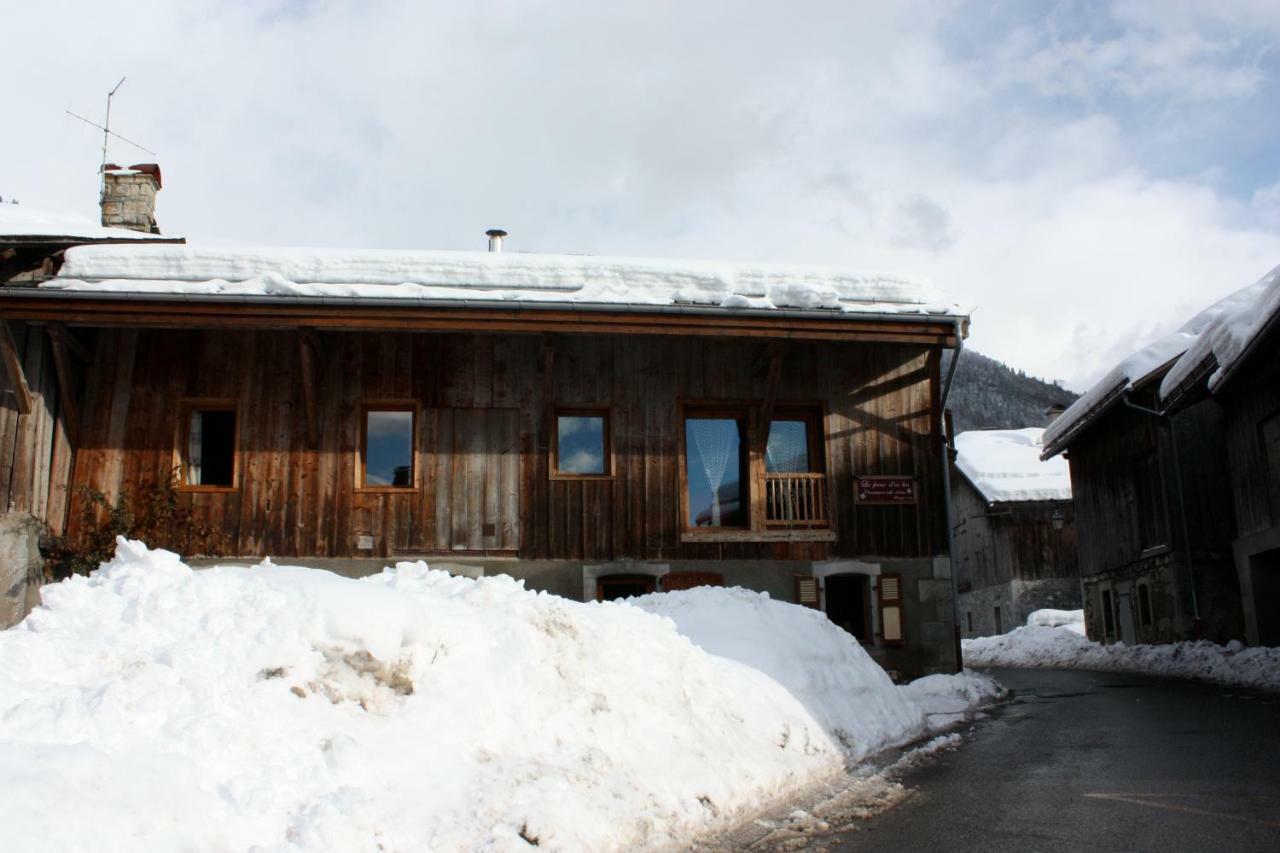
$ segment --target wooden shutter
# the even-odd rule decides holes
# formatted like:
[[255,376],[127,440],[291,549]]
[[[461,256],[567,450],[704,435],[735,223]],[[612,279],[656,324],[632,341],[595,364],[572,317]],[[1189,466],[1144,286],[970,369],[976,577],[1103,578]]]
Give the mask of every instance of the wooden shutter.
[[661,584],[663,591],[674,591],[685,590],[703,586],[724,587],[723,574],[712,572],[691,572],[671,572],[661,577]]
[[904,641],[901,577],[896,574],[882,574],[878,581],[879,599],[880,625],[882,640],[885,645],[902,645]]
[[795,575],[794,579],[795,585],[795,599],[798,604],[816,609],[820,607],[818,579],[810,575]]

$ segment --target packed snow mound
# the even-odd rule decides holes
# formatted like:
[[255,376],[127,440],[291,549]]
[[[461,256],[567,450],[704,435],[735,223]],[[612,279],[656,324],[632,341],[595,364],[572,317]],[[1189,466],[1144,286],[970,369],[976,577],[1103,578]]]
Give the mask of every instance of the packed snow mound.
[[732,309],[816,309],[860,313],[917,314],[958,314],[956,307],[942,304],[929,286],[894,274],[856,271],[826,266],[484,252],[158,246],[135,247],[92,246],[71,248],[57,277],[41,284],[41,289],[231,297],[275,296],[305,298],[584,304],[623,306],[691,305]]
[[[44,604],[19,626],[0,635],[0,818],[9,847],[24,850],[314,850],[611,849],[686,845],[696,834],[739,819],[750,809],[841,769],[847,755],[797,698],[763,672],[698,648],[665,619],[624,603],[583,604],[528,590],[507,576],[469,580],[406,562],[362,582],[316,570],[272,565],[192,571],[175,555],[121,539],[115,558],[94,575],[44,587]],[[858,697],[878,719],[896,705],[868,688]]]
[[966,670],[956,675],[938,674],[923,677],[899,688],[903,697],[926,711],[926,720],[930,731],[936,731],[972,719],[977,710],[998,700],[1006,694],[1004,688],[991,676]]
[[1085,636],[1084,613],[1083,609],[1072,610],[1040,609],[1029,614],[1027,621],[1027,626],[1038,627],[1060,627],[1065,628],[1081,636]]
[[1183,642],[1173,644],[1128,646],[1123,643],[1105,645],[1089,640],[1068,625],[1061,627],[1025,626],[1003,635],[963,640],[964,664],[974,667],[1060,668],[1124,672],[1190,679],[1233,686],[1280,692],[1280,648],[1246,647],[1236,641],[1224,646],[1205,641]]
[[628,600],[632,606],[673,620],[679,632],[710,653],[740,662],[769,676],[800,701],[816,721],[843,744],[855,760],[926,733],[925,710],[905,697],[894,685],[884,669],[873,661],[857,640],[817,610],[772,600],[767,594],[738,588],[701,587],[685,591],[654,594]]
[[1043,429],[1034,427],[1025,429],[967,431],[956,435],[956,465],[987,502],[1070,500],[1072,496],[1069,466],[1065,459],[1057,457],[1041,461]]

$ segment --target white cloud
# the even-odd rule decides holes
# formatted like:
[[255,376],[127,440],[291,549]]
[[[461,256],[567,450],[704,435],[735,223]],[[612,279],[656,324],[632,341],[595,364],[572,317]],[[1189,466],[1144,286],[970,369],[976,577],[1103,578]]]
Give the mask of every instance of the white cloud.
[[[541,2],[441,4],[282,3],[157,3],[29,3],[6,14],[8,61],[23,77],[7,94],[6,114],[21,118],[22,132],[0,134],[0,195],[43,206],[93,211],[99,135],[62,114],[64,108],[99,116],[102,94],[124,73],[130,77],[113,107],[113,127],[158,151],[166,178],[158,215],[163,228],[203,241],[480,249],[485,227],[507,227],[512,249],[812,261],[927,274],[953,298],[976,306],[971,345],[1029,371],[1081,386],[1137,336],[1175,326],[1209,300],[1247,283],[1280,260],[1274,194],[1280,163],[1242,194],[1226,190],[1234,162],[1214,148],[1218,136],[1258,115],[1276,89],[1268,61],[1280,32],[1275,3],[1123,3],[1083,21],[1066,5],[1040,23],[1005,24],[1007,9],[948,2],[735,4]],[[1169,149],[1194,160],[1193,175],[1160,167]],[[978,28],[973,50],[955,48],[959,24]],[[111,155],[128,163],[148,158],[121,145]]]

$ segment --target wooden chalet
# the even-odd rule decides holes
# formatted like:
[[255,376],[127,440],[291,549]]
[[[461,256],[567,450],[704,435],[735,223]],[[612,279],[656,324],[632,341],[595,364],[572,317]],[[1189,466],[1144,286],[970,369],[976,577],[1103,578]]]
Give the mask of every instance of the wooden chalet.
[[1280,268],[1262,279],[1232,309],[1215,318],[1161,384],[1163,406],[1175,411],[1208,403],[1221,409],[1228,470],[1224,478],[1230,487],[1236,527],[1231,546],[1239,586],[1247,641],[1252,645],[1280,646]]
[[1067,464],[1063,459],[1040,460],[1043,428],[1027,428],[1019,430],[988,430],[963,432],[955,437],[951,480],[953,556],[962,637],[999,635],[1026,623],[1029,615],[1039,609],[1075,610],[1083,607],[1070,476]]
[[148,246],[79,246],[52,254],[44,273],[0,286],[1,344],[11,396],[0,420],[0,484],[13,512],[28,515],[71,544],[83,540],[103,518],[103,502],[137,508],[162,483],[174,482],[184,519],[153,538],[196,562],[276,559],[354,574],[421,557],[437,568],[473,575],[505,573],[567,598],[591,600],[709,583],[739,585],[822,609],[860,638],[884,665],[907,676],[956,668],[945,507],[942,350],[960,346],[967,320],[902,280],[827,269],[504,253],[225,249]]
[[[1274,616],[1276,591],[1270,570],[1276,557],[1270,479],[1280,467],[1273,452],[1276,427],[1274,312],[1268,299],[1280,301],[1275,273],[1204,310],[1177,332],[1142,349],[1116,367],[1045,431],[1045,458],[1064,452],[1070,461],[1088,635],[1100,641],[1167,642],[1201,637],[1218,642],[1247,638],[1254,643],[1276,638],[1261,626]],[[1243,327],[1250,329],[1249,346],[1237,347]],[[1231,371],[1220,371],[1223,352],[1232,356]]]

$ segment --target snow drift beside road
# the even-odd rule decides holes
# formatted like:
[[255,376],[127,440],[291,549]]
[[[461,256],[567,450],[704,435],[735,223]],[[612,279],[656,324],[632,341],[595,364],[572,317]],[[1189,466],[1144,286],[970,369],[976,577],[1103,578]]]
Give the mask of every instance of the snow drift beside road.
[[1029,626],[1018,628],[1006,634],[963,641],[964,663],[971,667],[1054,668],[1126,672],[1189,679],[1240,687],[1247,687],[1280,692],[1280,648],[1248,648],[1237,642],[1222,646],[1207,641],[1185,642],[1162,645],[1103,645],[1085,638],[1069,624],[1061,627]]
[[[115,559],[92,576],[44,587],[44,606],[0,638],[0,824],[14,850],[341,850],[448,849],[613,849],[678,845],[842,769],[847,758],[922,735],[924,714],[880,674],[853,639],[807,609],[736,590],[699,590],[649,598],[647,609],[672,612],[676,623],[626,603],[584,604],[526,590],[507,576],[470,580],[406,563],[360,582],[315,570],[270,565],[191,570],[175,555],[121,539]],[[762,634],[726,643],[764,671],[695,646],[723,647],[741,616]],[[794,676],[775,681],[765,650],[800,663]]]

